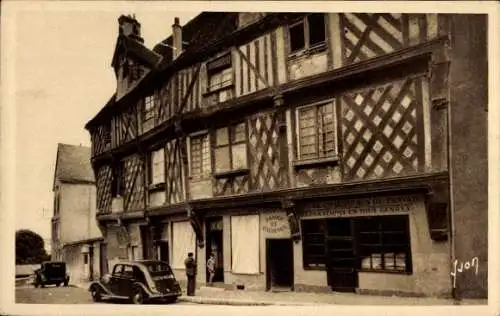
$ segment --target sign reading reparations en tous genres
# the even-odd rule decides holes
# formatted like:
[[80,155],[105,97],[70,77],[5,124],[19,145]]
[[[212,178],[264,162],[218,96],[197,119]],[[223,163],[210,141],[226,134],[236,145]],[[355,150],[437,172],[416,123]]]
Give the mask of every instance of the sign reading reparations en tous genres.
[[379,197],[358,199],[340,200],[330,201],[326,203],[313,203],[306,207],[305,211],[302,217],[306,218],[313,217],[340,217],[363,216],[401,214],[405,214],[413,210],[416,206],[420,199],[418,196],[397,196],[393,197]]

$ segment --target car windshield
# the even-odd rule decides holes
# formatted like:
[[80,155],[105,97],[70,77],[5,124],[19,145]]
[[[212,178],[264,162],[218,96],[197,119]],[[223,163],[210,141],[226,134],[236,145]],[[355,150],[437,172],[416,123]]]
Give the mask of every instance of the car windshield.
[[168,264],[161,262],[157,262],[153,263],[148,263],[146,266],[151,275],[156,276],[154,275],[158,275],[171,274],[172,273],[171,269]]

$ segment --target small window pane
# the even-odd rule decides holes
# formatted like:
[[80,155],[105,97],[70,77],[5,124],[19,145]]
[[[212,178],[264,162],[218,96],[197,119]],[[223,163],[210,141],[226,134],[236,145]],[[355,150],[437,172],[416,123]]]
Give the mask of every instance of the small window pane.
[[220,148],[216,148],[215,151],[215,171],[218,172],[222,172],[229,171],[230,169],[229,147],[222,147]]
[[238,142],[245,141],[246,137],[245,136],[245,123],[242,123],[235,126],[233,136],[233,142]]
[[217,128],[216,135],[216,145],[219,146],[223,145],[227,145],[229,141],[228,140],[228,128],[226,127],[218,129]]
[[325,41],[325,25],[324,14],[312,14],[308,16],[309,32],[309,39],[310,43],[309,43],[311,47],[322,43]]
[[290,52],[294,52],[305,48],[305,46],[304,23],[302,22],[290,27]]
[[235,170],[246,168],[247,168],[247,156],[246,145],[244,142],[243,144],[235,145],[232,146],[232,169]]

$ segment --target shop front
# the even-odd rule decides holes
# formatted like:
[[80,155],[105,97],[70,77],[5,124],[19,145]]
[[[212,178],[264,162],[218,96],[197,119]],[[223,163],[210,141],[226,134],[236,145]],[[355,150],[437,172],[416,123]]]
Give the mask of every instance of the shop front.
[[450,290],[449,271],[449,244],[445,241],[434,241],[431,237],[424,195],[393,195],[368,197],[353,199],[340,199],[300,204],[299,208],[301,231],[300,251],[302,256],[300,266],[295,261],[298,288],[316,287],[345,292],[398,293],[406,293],[412,295],[448,295]]

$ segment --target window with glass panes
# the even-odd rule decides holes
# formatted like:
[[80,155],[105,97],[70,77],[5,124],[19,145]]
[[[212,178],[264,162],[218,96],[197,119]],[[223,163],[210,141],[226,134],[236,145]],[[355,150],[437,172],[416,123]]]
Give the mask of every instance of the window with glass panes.
[[143,117],[144,121],[147,121],[153,118],[154,114],[154,112],[155,100],[153,95],[149,96],[146,96],[145,100],[144,101],[144,106]]
[[411,261],[410,256],[411,252],[408,217],[406,214],[399,216],[388,216],[364,217],[356,220],[355,224],[358,232],[358,253],[361,270],[375,270],[399,272],[411,272]]
[[325,25],[325,15],[322,13],[315,13],[313,14],[309,14],[308,16],[293,24],[289,28],[290,52],[293,53],[301,50],[308,49],[320,46],[325,43],[326,36]]
[[334,105],[333,102],[323,103],[324,104],[305,106],[298,109],[298,128],[299,156],[299,160],[315,159],[322,158],[332,157],[336,155],[336,141]]
[[302,220],[302,232],[303,254],[303,262],[304,268],[314,269],[315,268],[325,268],[326,264],[326,252],[325,254],[326,246],[326,223],[323,219],[316,220]]
[[208,133],[203,135],[195,136],[191,137],[190,142],[190,155],[191,161],[190,176],[194,179],[198,179],[205,178],[210,175],[211,171],[209,140]]
[[218,90],[231,85],[233,80],[232,79],[232,68],[226,68],[214,73],[210,76],[209,83],[209,91],[213,91]]
[[215,159],[215,172],[225,172],[235,170],[243,169],[247,168],[246,126],[244,122],[233,126],[220,128],[215,131],[215,141],[214,145]]
[[233,81],[233,76],[231,64],[231,56],[229,53],[212,61],[207,64],[208,80],[208,91],[216,91],[232,85]]
[[155,184],[164,183],[165,179],[165,161],[164,148],[159,149],[151,152],[150,155],[149,181],[149,184]]

